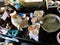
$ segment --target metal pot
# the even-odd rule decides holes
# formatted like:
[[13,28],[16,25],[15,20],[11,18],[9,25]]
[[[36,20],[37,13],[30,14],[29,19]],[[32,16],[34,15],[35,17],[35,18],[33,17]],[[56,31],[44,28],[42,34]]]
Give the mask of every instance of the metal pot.
[[57,10],[60,14],[60,6],[59,7],[58,5]]
[[49,32],[53,32],[57,31],[60,27],[60,20],[59,16],[58,16],[54,14],[47,14],[47,15],[43,17],[43,22],[42,27],[45,31]]

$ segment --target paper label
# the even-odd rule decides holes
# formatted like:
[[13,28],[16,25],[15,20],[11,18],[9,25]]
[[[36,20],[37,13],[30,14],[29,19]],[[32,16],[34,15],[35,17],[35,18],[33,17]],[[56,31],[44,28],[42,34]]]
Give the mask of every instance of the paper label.
[[2,19],[5,21],[8,16],[9,18],[8,12],[7,14],[6,10],[1,18]]
[[36,41],[38,41],[38,35],[36,35],[32,34],[32,31],[30,31],[29,34],[30,40],[32,38]]

